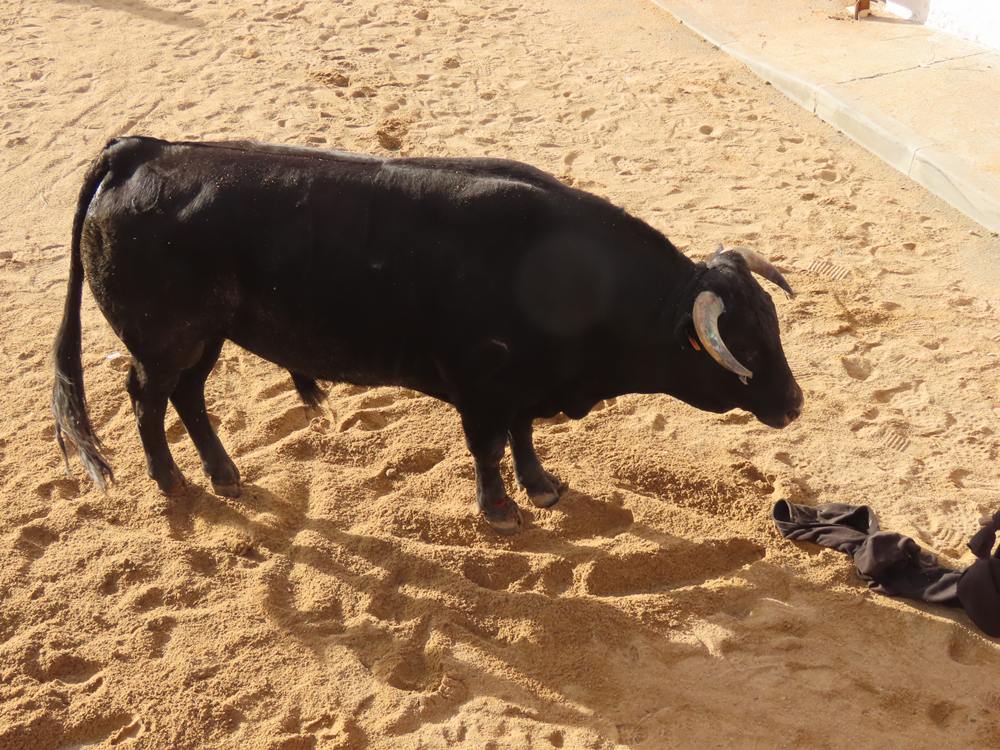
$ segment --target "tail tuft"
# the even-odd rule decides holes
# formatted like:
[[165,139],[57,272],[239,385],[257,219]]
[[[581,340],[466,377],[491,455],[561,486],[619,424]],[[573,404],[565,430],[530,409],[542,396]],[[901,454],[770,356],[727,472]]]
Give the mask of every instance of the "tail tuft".
[[319,409],[322,403],[327,397],[327,393],[320,388],[316,380],[310,377],[294,371],[290,371],[293,383],[302,401],[309,407],[313,409]]
[[69,455],[65,437],[75,446],[86,471],[101,490],[105,490],[109,482],[114,484],[114,476],[111,468],[102,451],[102,445],[94,432],[88,416],[85,399],[81,388],[76,388],[74,382],[62,372],[57,370],[52,400],[52,409],[55,420],[55,436],[69,473]]
[[69,472],[68,452],[66,438],[75,445],[84,467],[100,489],[106,489],[108,481],[114,482],[112,470],[102,453],[100,443],[94,432],[88,416],[83,381],[80,310],[84,272],[81,256],[81,238],[86,211],[101,181],[108,172],[107,147],[87,171],[80,194],[74,219],[70,257],[71,265],[63,316],[54,346],[54,383],[51,407],[55,420],[55,436]]

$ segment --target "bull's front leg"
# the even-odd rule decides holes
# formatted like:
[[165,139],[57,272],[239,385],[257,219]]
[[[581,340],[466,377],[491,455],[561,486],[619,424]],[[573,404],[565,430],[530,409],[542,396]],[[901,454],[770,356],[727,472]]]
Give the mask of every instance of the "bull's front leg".
[[511,444],[516,478],[519,484],[527,493],[533,505],[540,508],[548,508],[553,506],[567,488],[566,484],[544,469],[534,449],[532,436],[533,424],[531,417],[520,417],[514,420],[509,433]]
[[504,485],[499,466],[506,447],[508,425],[505,420],[494,414],[475,411],[462,411],[461,417],[468,447],[474,458],[478,509],[488,524],[497,532],[503,534],[514,534],[521,530],[523,523],[522,515],[517,505],[509,496]]

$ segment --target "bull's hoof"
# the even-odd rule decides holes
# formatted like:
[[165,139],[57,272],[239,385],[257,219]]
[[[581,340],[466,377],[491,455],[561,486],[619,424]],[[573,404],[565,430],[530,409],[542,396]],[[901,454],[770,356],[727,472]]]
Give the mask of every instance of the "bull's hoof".
[[550,508],[558,502],[560,498],[559,492],[552,491],[539,494],[529,494],[529,499],[535,507],[544,509],[546,508]]
[[524,523],[521,512],[516,503],[508,497],[504,497],[503,499],[495,503],[480,507],[481,515],[494,531],[503,535],[512,535],[522,531]]
[[548,472],[545,472],[545,478],[530,486],[522,484],[532,504],[538,508],[550,508],[556,504],[568,488],[567,484]]
[[234,483],[212,483],[213,491],[218,495],[230,498],[239,498],[242,493],[242,486],[238,481]]
[[156,479],[156,480],[162,494],[168,497],[175,497],[184,494],[187,488],[187,483],[185,478],[178,468],[175,466],[171,468],[169,476],[164,480]]

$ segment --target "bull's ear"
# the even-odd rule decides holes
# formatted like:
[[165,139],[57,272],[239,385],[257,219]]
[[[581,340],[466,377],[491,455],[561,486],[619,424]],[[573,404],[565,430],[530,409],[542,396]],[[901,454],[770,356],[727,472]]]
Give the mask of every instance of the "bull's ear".
[[715,260],[723,253],[726,251],[724,247],[723,243],[720,242],[717,247],[717,248],[704,258],[704,262],[709,265]]

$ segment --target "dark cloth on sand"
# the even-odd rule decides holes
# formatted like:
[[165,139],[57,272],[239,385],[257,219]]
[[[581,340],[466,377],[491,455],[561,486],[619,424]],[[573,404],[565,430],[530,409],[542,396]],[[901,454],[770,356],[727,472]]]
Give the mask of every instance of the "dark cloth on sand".
[[880,593],[963,609],[982,631],[991,636],[1000,637],[1000,548],[995,552],[997,534],[1000,529],[1000,512],[985,520],[983,526],[970,540],[969,547],[978,559],[964,572],[941,566],[934,556],[921,548],[913,539],[897,533],[881,531],[873,512],[868,506],[855,506],[837,503],[814,507],[779,501],[773,508],[773,519],[780,533],[790,540],[815,543],[852,556],[859,573],[872,589]]

